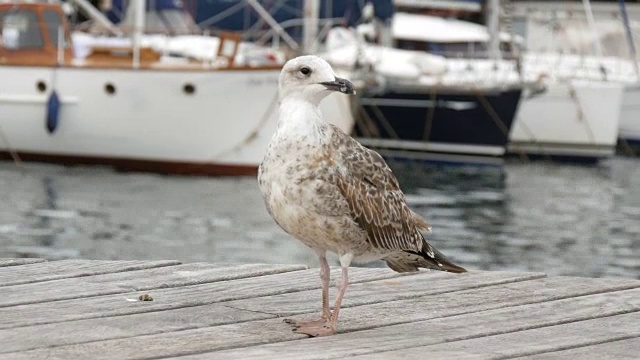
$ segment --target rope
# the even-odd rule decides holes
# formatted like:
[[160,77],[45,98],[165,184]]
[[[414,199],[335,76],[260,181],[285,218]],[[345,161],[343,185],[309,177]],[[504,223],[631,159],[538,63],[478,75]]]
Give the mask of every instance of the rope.
[[569,89],[569,93],[571,98],[574,102],[576,106],[577,110],[577,115],[579,120],[584,123],[586,130],[587,135],[590,141],[595,145],[595,137],[588,120],[585,116],[582,106],[577,96],[577,93],[573,84],[571,81],[567,81]]
[[428,142],[429,140],[432,127],[436,104],[436,89],[432,87],[430,94],[430,99],[432,106],[428,109],[423,137],[424,140]]
[[379,109],[376,105],[371,105],[371,108],[374,113],[374,114],[381,124],[387,133],[393,138],[398,140],[400,139],[399,137],[384,115]]
[[11,157],[14,164],[23,172],[24,172],[24,167],[22,161],[19,156],[19,155],[13,148],[10,143],[1,126],[0,127],[0,138],[5,145],[7,150],[9,153]]
[[259,131],[269,119],[270,116],[274,109],[278,99],[278,92],[276,91],[273,98],[258,124],[252,129],[242,141],[227,150],[224,150],[215,155],[211,157],[211,161],[214,161],[215,159],[228,154],[235,151],[239,150],[239,148],[247,144],[251,141],[257,136]]
[[[499,116],[495,111],[484,95],[478,89],[474,89],[479,100],[496,125],[508,139],[509,135],[509,129]],[[518,151],[520,158],[525,164],[530,162],[528,157],[523,150]]]

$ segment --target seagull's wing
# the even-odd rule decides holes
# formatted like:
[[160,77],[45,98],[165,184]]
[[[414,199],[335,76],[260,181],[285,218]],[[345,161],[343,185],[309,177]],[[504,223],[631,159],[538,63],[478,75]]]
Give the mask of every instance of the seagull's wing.
[[[403,255],[407,260],[418,264],[418,266],[458,272],[463,269],[455,266],[425,240],[420,230],[430,230],[428,223],[410,209],[395,177],[383,158],[376,152],[366,148],[347,135],[342,133],[345,138],[338,141],[341,145],[344,156],[342,170],[337,177],[337,184],[348,205],[351,216],[356,222],[368,235],[367,240],[373,247],[390,251],[395,256],[387,263],[396,271],[402,268],[418,268],[403,263],[402,257],[397,259],[395,255]],[[415,257],[420,258],[418,262]]]

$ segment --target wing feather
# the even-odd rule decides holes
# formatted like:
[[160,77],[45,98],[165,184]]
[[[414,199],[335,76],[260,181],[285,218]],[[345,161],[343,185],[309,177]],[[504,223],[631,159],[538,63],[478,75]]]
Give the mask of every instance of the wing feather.
[[431,227],[424,219],[410,209],[393,173],[381,156],[376,152],[366,148],[336,128],[333,141],[341,147],[340,151],[345,157],[341,163],[341,168],[336,177],[337,185],[348,206],[351,217],[367,234],[367,240],[372,247],[389,251],[389,255],[384,259],[391,268],[397,271],[413,271],[420,267],[456,272],[465,272],[466,270],[454,264],[425,240],[420,230],[430,231]]
[[360,145],[354,141],[357,145],[350,151],[346,163],[346,171],[338,176],[338,187],[348,204],[350,212],[353,218],[368,235],[368,240],[373,247],[390,250],[404,250],[421,251],[423,238],[419,231],[425,221],[416,222],[417,216],[408,206],[395,176],[379,154]]

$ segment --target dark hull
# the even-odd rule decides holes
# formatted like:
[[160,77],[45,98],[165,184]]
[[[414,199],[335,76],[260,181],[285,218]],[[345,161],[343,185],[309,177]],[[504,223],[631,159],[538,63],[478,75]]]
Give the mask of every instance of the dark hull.
[[509,138],[509,133],[514,120],[521,94],[521,88],[501,91],[497,90],[478,92],[471,92],[464,90],[433,94],[426,92],[396,90],[374,95],[364,95],[360,100],[362,107],[354,131],[355,137],[365,145],[374,148],[389,157],[425,160],[429,161],[459,163],[501,163]]

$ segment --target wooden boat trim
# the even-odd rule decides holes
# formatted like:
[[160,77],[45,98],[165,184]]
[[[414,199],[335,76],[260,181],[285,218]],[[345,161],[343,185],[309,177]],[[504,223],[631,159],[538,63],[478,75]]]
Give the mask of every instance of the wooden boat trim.
[[[192,162],[166,161],[90,156],[68,155],[60,155],[26,152],[17,152],[21,160],[31,162],[40,162],[58,164],[70,166],[85,165],[99,165],[111,167],[119,171],[132,172],[146,172],[163,174],[186,175],[215,176],[253,176],[257,175],[257,165],[240,165],[221,163],[208,162],[204,163]],[[5,151],[0,151],[0,160],[11,160],[12,158],[9,152]]]

